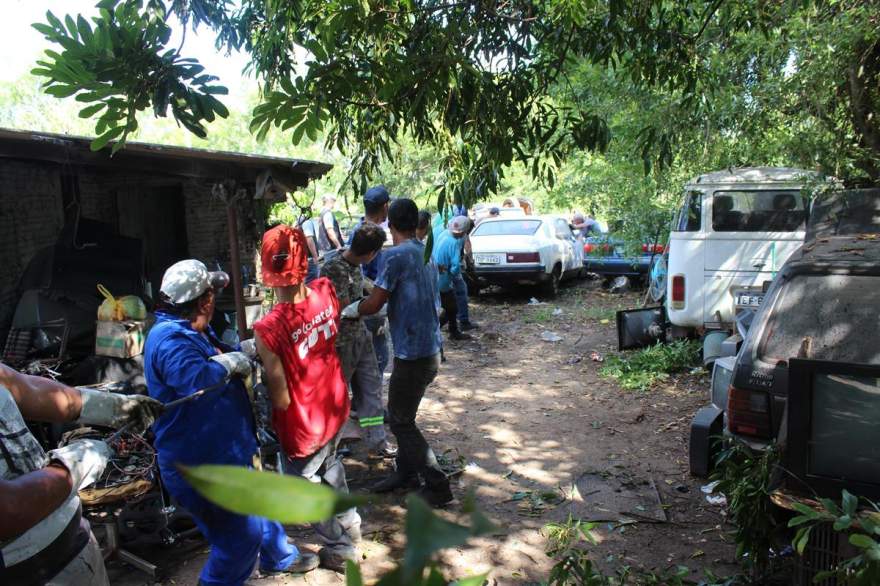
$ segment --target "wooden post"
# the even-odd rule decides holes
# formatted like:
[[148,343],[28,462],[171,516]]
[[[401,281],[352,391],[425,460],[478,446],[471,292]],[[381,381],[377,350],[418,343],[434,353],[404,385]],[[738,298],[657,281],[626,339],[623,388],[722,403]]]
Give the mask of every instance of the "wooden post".
[[240,253],[238,243],[238,229],[237,216],[235,208],[235,202],[237,198],[232,197],[227,204],[228,234],[230,250],[232,284],[234,288],[234,299],[236,314],[236,321],[240,340],[244,340],[248,337],[241,270]]

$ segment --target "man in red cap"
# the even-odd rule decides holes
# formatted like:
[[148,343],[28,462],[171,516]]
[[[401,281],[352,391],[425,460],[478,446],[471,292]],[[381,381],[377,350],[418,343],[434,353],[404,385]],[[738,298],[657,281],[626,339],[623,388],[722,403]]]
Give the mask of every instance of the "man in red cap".
[[[329,485],[338,491],[347,491],[345,472],[337,451],[341,428],[348,417],[350,408],[348,392],[340,362],[334,347],[337,334],[340,308],[331,283],[327,278],[317,278],[306,286],[305,279],[308,271],[307,246],[303,232],[285,225],[279,225],[264,233],[261,256],[263,284],[274,288],[276,304],[268,315],[254,325],[256,346],[264,365],[268,390],[273,409],[273,423],[287,457],[284,463],[285,472]],[[316,531],[325,543],[319,554],[323,567],[343,572],[345,560],[355,560],[358,555],[353,544],[360,540],[360,518],[355,509],[351,509],[315,526]]]

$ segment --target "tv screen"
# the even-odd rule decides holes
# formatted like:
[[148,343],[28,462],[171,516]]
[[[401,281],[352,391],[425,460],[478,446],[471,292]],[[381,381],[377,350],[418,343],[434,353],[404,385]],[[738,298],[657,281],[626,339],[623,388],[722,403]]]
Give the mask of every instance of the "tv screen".
[[791,359],[788,364],[787,439],[784,458],[788,470],[793,476],[785,486],[799,492],[814,493],[838,499],[845,488],[854,494],[874,499],[880,498],[880,387],[880,366],[815,360]]

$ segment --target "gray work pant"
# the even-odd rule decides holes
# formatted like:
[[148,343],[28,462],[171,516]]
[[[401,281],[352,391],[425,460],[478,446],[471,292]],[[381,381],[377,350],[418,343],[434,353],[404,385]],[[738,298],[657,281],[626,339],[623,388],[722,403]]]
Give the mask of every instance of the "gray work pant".
[[[341,457],[337,455],[337,447],[339,442],[340,434],[310,456],[294,458],[285,458],[283,467],[286,474],[302,477],[314,483],[322,483],[328,485],[338,492],[348,492],[347,483]],[[312,525],[325,545],[331,547],[355,546],[347,531],[354,528],[359,529],[362,520],[354,507],[334,516],[327,520]]]
[[382,379],[378,367],[371,336],[365,327],[361,326],[356,336],[351,342],[336,348],[346,382],[350,385],[352,396],[352,409],[356,412],[363,439],[370,448],[377,448],[386,440],[386,434],[384,424],[384,406],[382,390]]
[[55,576],[47,582],[45,586],[110,586],[104,564],[103,556],[94,534],[90,533],[89,541],[82,551]]

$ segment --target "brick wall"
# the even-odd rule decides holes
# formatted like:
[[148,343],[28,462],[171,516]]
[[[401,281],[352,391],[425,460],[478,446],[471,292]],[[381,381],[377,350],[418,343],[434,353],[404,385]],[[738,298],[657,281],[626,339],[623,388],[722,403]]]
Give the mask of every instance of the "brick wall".
[[[58,165],[0,160],[0,351],[4,344],[18,298],[17,286],[22,273],[36,251],[53,244],[62,230],[64,216],[60,172]],[[129,188],[171,183],[182,184],[189,255],[212,266],[217,259],[225,270],[230,268],[226,206],[211,194],[212,181],[208,180],[186,180],[170,177],[104,175],[83,170],[79,174],[81,216],[105,222],[118,229],[117,191]],[[250,201],[238,204],[239,232],[239,247],[242,264],[248,266],[252,281],[255,267],[259,266],[259,242],[262,235],[266,212],[262,203]]]
[[20,276],[36,251],[54,243],[63,225],[61,189],[59,168],[55,166],[5,161],[0,164],[0,337],[0,348],[5,342],[5,334],[18,300],[16,290]]

